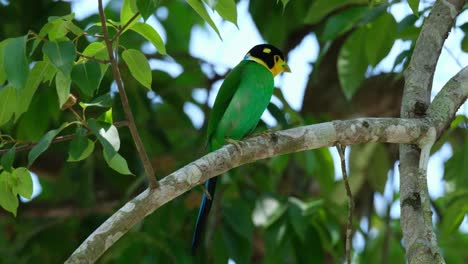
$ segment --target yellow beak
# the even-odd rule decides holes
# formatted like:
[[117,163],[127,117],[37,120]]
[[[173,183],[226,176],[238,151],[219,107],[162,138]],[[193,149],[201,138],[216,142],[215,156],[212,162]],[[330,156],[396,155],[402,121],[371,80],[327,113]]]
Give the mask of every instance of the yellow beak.
[[289,72],[290,74],[291,70],[290,68],[286,63],[284,64],[283,64],[282,68],[283,66],[283,72]]

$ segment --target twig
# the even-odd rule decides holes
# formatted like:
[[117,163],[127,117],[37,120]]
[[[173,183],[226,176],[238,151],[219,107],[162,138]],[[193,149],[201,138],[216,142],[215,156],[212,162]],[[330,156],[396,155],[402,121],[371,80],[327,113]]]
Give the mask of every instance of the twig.
[[119,38],[119,37],[126,29],[140,14],[141,13],[137,12],[129,19],[125,25],[120,28],[116,34],[111,40],[110,42],[114,42],[115,40]]
[[92,56],[88,56],[80,52],[77,52],[77,54],[81,57],[86,58],[86,59],[95,61],[99,63],[106,64],[110,63],[110,60],[104,60],[98,59]]
[[[67,134],[69,135],[59,136],[57,137],[52,140],[52,143],[57,143],[72,140],[75,136],[77,134]],[[16,152],[24,151],[27,150],[31,149],[39,143],[37,142],[31,142],[16,147]],[[118,121],[120,122],[115,122],[113,125],[118,128],[126,126],[128,126],[128,121]],[[2,155],[8,152],[9,148],[7,149],[0,149],[0,155]],[[89,131],[84,135],[89,135],[93,132]]]
[[348,217],[346,233],[346,254],[347,264],[351,264],[352,242],[352,236],[353,230],[352,222],[354,207],[354,202],[353,197],[349,183],[347,174],[346,169],[345,152],[346,146],[337,143],[336,147],[338,151],[341,161],[341,167],[347,195],[348,199]]
[[124,88],[122,79],[114,53],[112,46],[112,42],[109,38],[109,34],[107,28],[106,19],[103,7],[102,0],[99,0],[98,3],[99,12],[101,21],[104,39],[107,49],[112,70],[119,92],[123,108],[127,119],[129,123],[128,125],[133,139],[135,143],[138,153],[142,162],[149,181],[150,189],[154,189],[159,186],[158,182],[156,180],[154,175],[154,171],[149,159],[144,149],[143,144],[137,130],[133,115],[131,111],[126,93]]

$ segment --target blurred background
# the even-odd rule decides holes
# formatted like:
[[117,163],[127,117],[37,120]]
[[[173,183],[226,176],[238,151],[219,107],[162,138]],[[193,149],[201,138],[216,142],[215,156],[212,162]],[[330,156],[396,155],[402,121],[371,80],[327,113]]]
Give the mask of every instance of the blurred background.
[[[206,119],[224,77],[244,56],[251,47],[260,43],[271,43],[283,50],[293,72],[276,78],[274,97],[257,130],[278,130],[339,119],[362,117],[398,117],[404,80],[402,73],[410,58],[422,24],[434,1],[421,1],[415,17],[407,1],[379,1],[355,0],[349,1],[299,0],[289,1],[245,0],[237,1],[237,25],[224,20],[216,13],[207,8],[222,38],[183,0],[161,0],[155,14],[147,22],[155,28],[165,42],[168,55],[163,56],[141,36],[128,31],[121,38],[121,46],[143,50],[150,62],[153,77],[152,91],[143,88],[131,75],[124,62],[120,64],[126,89],[141,136],[157,175],[161,178],[205,154]],[[191,240],[202,192],[201,188],[196,188],[167,204],[148,217],[125,235],[99,259],[100,263],[335,263],[343,262],[347,211],[347,202],[336,150],[331,148],[284,155],[243,166],[223,175],[202,248],[196,258],[190,256]],[[129,199],[143,190],[147,183],[128,129],[120,127],[121,151],[135,176],[121,175],[108,168],[100,151],[96,151],[83,162],[66,163],[69,142],[53,144],[30,169],[34,174],[34,197],[29,201],[23,199],[16,218],[0,209],[0,263],[59,263],[64,261],[89,234]],[[347,154],[350,182],[356,201],[353,260],[357,263],[405,263],[399,216],[398,146],[386,144],[352,145]],[[468,222],[466,215],[468,208],[468,139],[467,126],[468,106],[464,104],[450,127],[433,148],[428,174],[434,225],[442,251],[448,263],[468,263]],[[0,0],[0,40],[24,35],[30,30],[38,33],[50,16],[61,16],[75,12],[75,24],[91,32],[98,20],[97,1]],[[60,111],[55,86],[44,83],[38,89],[28,111],[17,122],[0,128],[2,132],[24,142],[37,141],[48,131],[73,118],[69,111]],[[433,95],[468,62],[468,11],[458,17],[442,51],[434,78]],[[111,72],[107,71],[98,94],[112,93],[114,121],[124,120],[124,116]],[[105,1],[107,18],[118,21],[122,0]],[[15,164],[23,166],[27,163],[27,152],[17,153]],[[83,37],[76,43],[81,51],[95,38]],[[72,91],[82,103],[91,100],[72,87]],[[92,110],[88,115],[99,115],[103,110]],[[37,51],[33,56],[38,61],[41,57]]]

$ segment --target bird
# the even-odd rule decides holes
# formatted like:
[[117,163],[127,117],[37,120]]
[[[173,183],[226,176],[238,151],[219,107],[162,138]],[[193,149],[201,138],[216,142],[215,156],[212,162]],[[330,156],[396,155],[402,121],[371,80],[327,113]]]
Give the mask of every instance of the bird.
[[[259,44],[249,50],[242,61],[229,72],[223,82],[217,95],[208,121],[207,132],[207,137],[208,149],[210,152],[221,148],[226,142],[240,140],[251,133],[256,127],[272,96],[274,87],[274,77],[283,72],[291,72],[290,68],[286,62],[283,54],[280,49],[270,44]],[[199,247],[206,224],[207,218],[212,205],[215,192],[217,177],[208,179],[205,183],[205,192],[202,199],[194,231],[192,243],[192,255],[196,255],[197,248]]]

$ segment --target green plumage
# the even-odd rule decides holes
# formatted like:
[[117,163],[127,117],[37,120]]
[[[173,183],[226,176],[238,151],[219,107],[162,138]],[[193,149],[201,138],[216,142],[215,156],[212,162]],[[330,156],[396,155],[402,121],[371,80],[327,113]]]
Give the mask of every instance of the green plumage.
[[[254,61],[247,60],[243,60],[229,73],[221,86],[215,101],[209,120],[208,125],[207,138],[209,146],[209,150],[213,151],[221,147],[225,144],[225,139],[241,140],[245,136],[253,131],[257,125],[263,113],[267,107],[273,93],[274,81],[272,73],[264,66]],[[212,203],[204,193],[198,216],[195,230],[192,242],[192,254],[194,254],[200,242],[201,238]],[[208,192],[213,199],[214,196],[217,177],[208,180],[205,185]]]
[[207,134],[210,151],[216,150],[225,144],[225,138],[239,140],[253,131],[257,125],[261,116],[268,105],[273,93],[274,83],[273,76],[267,68],[257,62],[244,60],[231,71],[224,81],[216,98],[208,124],[208,129]]

